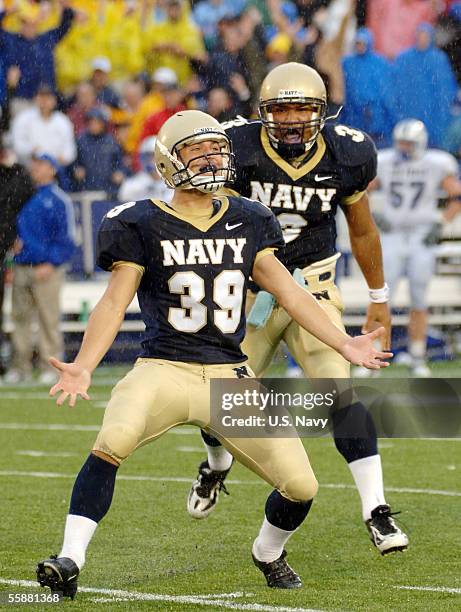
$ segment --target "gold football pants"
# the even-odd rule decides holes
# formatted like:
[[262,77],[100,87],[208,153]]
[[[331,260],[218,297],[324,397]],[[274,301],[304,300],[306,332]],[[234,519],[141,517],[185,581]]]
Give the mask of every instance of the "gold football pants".
[[253,438],[225,438],[210,427],[210,380],[214,378],[236,378],[235,368],[244,364],[205,365],[157,359],[138,359],[133,368],[114,388],[105,412],[102,426],[93,449],[105,453],[120,463],[138,448],[156,439],[173,427],[186,424],[196,425],[218,438],[237,460],[265,480],[285,497],[293,501],[308,501],[315,496],[318,485],[302,443],[298,437],[286,438],[269,437]]
[[[249,365],[258,377],[262,376],[270,364],[274,354],[280,342],[284,340],[293,356],[308,378],[312,379],[319,378],[350,378],[350,364],[339,353],[316,338],[297,324],[283,308],[276,304],[273,311],[264,327],[258,329],[248,324],[245,338],[241,348],[248,357]],[[344,308],[338,287],[334,284],[337,255],[303,269],[303,275],[307,284],[307,290],[315,296],[334,324],[343,330],[342,313]],[[257,296],[253,293],[249,292],[247,296],[247,313],[251,308]]]

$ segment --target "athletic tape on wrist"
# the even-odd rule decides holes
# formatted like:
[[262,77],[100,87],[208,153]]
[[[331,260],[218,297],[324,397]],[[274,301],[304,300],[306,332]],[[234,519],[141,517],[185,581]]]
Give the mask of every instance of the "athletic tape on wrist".
[[369,297],[371,302],[376,303],[385,303],[389,301],[389,286],[385,283],[384,287],[377,289],[369,289]]

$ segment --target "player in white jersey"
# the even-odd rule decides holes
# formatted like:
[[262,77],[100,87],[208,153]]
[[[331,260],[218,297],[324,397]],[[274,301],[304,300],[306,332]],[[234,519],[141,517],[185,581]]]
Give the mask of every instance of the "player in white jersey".
[[151,135],[143,140],[140,147],[140,160],[141,170],[134,175],[125,179],[121,185],[118,194],[119,201],[126,202],[142,200],[147,198],[156,199],[166,202],[170,202],[173,196],[173,190],[168,188],[157,171],[154,162],[154,156],[156,137]]
[[[428,285],[434,270],[435,256],[435,245],[440,241],[443,224],[451,220],[461,209],[461,183],[458,178],[458,164],[455,158],[445,151],[427,148],[427,132],[423,122],[413,119],[406,119],[396,125],[393,132],[393,148],[380,151],[378,155],[378,166],[377,177],[369,187],[381,189],[385,197],[383,210],[375,216],[380,228],[386,278],[390,288],[391,298],[401,277],[407,276],[409,281],[411,305],[409,327],[409,351],[412,358],[412,373],[416,376],[430,376],[430,371],[426,363],[427,321],[427,310],[426,297]],[[447,195],[447,204],[443,211],[437,208],[440,189]]]

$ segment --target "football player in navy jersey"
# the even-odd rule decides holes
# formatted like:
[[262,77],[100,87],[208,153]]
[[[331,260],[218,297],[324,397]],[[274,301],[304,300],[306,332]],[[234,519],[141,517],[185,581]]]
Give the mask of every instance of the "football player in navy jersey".
[[[145,327],[141,353],[132,370],[114,387],[97,440],[73,487],[61,553],[37,564],[38,583],[73,598],[77,589],[77,578],[85,560],[86,549],[96,528],[110,508],[118,465],[134,451],[177,425],[192,423],[215,435],[210,423],[210,379],[252,376],[240,347],[245,331],[245,295],[250,274],[261,287],[271,292],[296,321],[352,362],[375,369],[388,365],[384,360],[392,354],[375,350],[373,342],[385,329],[353,339],[336,327],[311,295],[298,285],[273,253],[284,244],[278,221],[267,207],[241,197],[212,197],[221,185],[234,179],[235,171],[230,140],[216,120],[200,111],[184,111],[167,120],[158,135],[155,157],[158,168],[167,185],[176,189],[171,203],[145,200],[119,205],[106,214],[98,234],[97,263],[111,274],[107,290],[91,314],[80,350],[72,364],[51,359],[61,376],[50,392],[61,406],[67,399],[72,407],[78,396],[87,399],[92,373],[115,339],[126,309],[137,293]],[[250,438],[220,438],[236,458],[275,487],[266,503],[264,523],[253,547],[253,560],[272,588],[299,588],[302,582],[285,560],[284,544],[306,517],[318,487],[300,438],[259,438],[257,444]]]
[[[376,177],[377,157],[374,144],[365,133],[347,126],[327,123],[327,98],[325,86],[319,74],[308,66],[292,62],[280,65],[269,72],[261,86],[259,111],[261,120],[250,122],[242,118],[223,124],[235,150],[237,175],[231,191],[263,203],[275,214],[282,228],[286,245],[277,251],[277,257],[307,288],[320,302],[331,320],[342,329],[343,305],[339,291],[334,282],[336,262],[340,256],[336,248],[336,212],[341,207],[347,220],[353,253],[369,287],[370,302],[363,333],[384,325],[383,348],[389,348],[391,323],[388,305],[388,289],[384,279],[380,238],[369,209],[366,187]],[[364,405],[355,400],[351,405],[332,414],[335,443],[351,469],[362,503],[362,514],[371,540],[381,554],[406,549],[409,540],[396,524],[384,496],[382,470],[374,424]],[[301,327],[279,303],[253,285],[247,297],[248,320],[247,333],[242,347],[256,376],[262,376],[269,365],[279,344],[283,339],[308,378],[350,378],[350,365],[340,354]],[[196,518],[205,518],[214,509],[233,457],[214,439],[202,431],[202,437],[208,452],[208,459],[202,463],[188,498],[188,512]],[[367,423],[368,438],[359,435],[363,421]]]

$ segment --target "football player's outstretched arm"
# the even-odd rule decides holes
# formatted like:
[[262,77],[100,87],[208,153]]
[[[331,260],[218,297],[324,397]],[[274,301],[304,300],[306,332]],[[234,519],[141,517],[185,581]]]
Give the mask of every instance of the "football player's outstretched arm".
[[[362,198],[353,204],[342,206],[347,220],[352,252],[361,270],[370,289],[378,289],[383,288],[385,284],[381,244],[379,233],[370,211],[368,197],[365,192]],[[372,331],[378,327],[383,326],[387,332],[381,336],[381,343],[384,349],[389,349],[391,345],[391,318],[388,302],[379,303],[370,302],[367,312],[367,319],[362,328],[363,334]]]
[[336,350],[351,363],[373,369],[377,369],[390,365],[384,359],[392,357],[392,353],[377,351],[372,342],[386,332],[382,327],[368,334],[352,338],[334,324],[314,297],[299,285],[295,281],[286,268],[271,253],[257,260],[253,268],[252,276],[255,282],[267,291],[273,294],[277,301],[296,322],[320,340]]
[[91,375],[112,344],[122,324],[126,310],[136,294],[141,278],[140,272],[133,267],[121,266],[112,271],[108,286],[90,316],[80,349],[73,363],[64,363],[53,357],[49,361],[59,372],[60,376],[59,380],[51,389],[49,394],[53,396],[61,391],[56,404],[61,405],[69,398],[69,405],[74,406],[79,395],[84,399],[89,399],[87,391],[91,383]]

